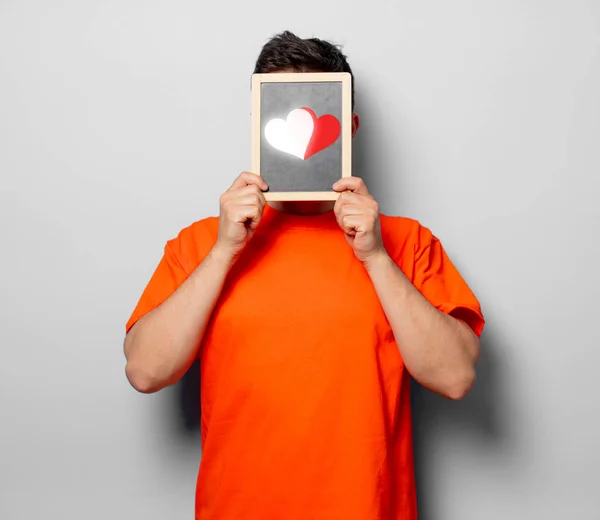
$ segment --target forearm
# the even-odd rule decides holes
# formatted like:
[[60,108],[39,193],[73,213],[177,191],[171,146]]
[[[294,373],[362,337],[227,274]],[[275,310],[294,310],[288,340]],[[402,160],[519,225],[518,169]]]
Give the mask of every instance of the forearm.
[[158,307],[144,316],[134,325],[125,338],[124,348],[127,361],[126,372],[129,382],[138,390],[145,393],[152,393],[177,382],[188,369],[195,359],[209,319],[215,304],[220,294],[232,261],[228,255],[214,247],[204,260],[175,292]]
[[479,354],[479,340],[466,324],[437,310],[414,286],[388,255],[381,254],[366,266],[394,335],[408,371],[422,385],[448,398],[457,399],[464,397],[472,385],[475,377],[474,367]]

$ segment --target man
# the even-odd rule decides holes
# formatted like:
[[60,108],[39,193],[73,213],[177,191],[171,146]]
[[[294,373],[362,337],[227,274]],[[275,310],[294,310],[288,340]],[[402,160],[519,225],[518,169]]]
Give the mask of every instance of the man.
[[[341,194],[335,203],[266,203],[263,193],[268,187],[260,176],[243,172],[220,199],[220,216],[197,221],[167,243],[161,261],[126,326],[126,375],[139,392],[151,393],[178,382],[196,358],[200,357],[203,454],[197,482],[196,519],[225,520],[368,520],[416,519],[417,515],[413,463],[409,385],[410,375],[424,386],[451,399],[462,399],[472,386],[484,321],[478,301],[431,232],[414,220],[380,215],[375,200],[359,177],[342,178],[332,188]],[[305,71],[352,72],[339,47],[317,39],[301,39],[286,31],[264,45],[254,72]],[[353,134],[360,122],[353,116]]]

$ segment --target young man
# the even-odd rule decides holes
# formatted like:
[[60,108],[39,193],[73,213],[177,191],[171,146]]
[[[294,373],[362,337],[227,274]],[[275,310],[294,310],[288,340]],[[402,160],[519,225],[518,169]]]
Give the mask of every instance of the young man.
[[[197,221],[167,243],[161,260],[125,328],[126,375],[139,392],[151,393],[178,382],[196,358],[200,357],[203,454],[197,483],[196,518],[202,520],[396,520],[417,518],[413,467],[409,375],[428,388],[451,399],[461,399],[472,386],[484,321],[478,301],[431,232],[414,220],[380,215],[375,201],[360,177],[343,178],[332,187],[341,194],[335,203],[266,204],[263,192],[267,187],[261,176],[243,172],[220,199],[220,216]],[[286,31],[265,44],[256,64],[255,72],[320,71],[352,73],[345,57],[335,45],[316,39],[301,39]],[[353,117],[353,131],[358,130],[358,117]]]

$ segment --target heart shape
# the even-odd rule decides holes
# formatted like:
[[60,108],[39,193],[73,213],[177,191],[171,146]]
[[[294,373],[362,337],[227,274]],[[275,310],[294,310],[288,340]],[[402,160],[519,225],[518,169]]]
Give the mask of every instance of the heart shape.
[[335,143],[339,136],[341,131],[341,125],[338,119],[334,116],[330,114],[325,114],[318,118],[314,112],[310,108],[304,107],[302,109],[310,113],[313,120],[314,128],[312,136],[305,153],[304,159],[306,159],[330,146]]
[[338,138],[341,130],[341,126],[337,118],[329,113],[318,118],[313,110],[307,107],[301,107],[291,111],[285,120],[281,119],[272,119],[265,126],[265,138],[274,148],[304,160],[332,145]]

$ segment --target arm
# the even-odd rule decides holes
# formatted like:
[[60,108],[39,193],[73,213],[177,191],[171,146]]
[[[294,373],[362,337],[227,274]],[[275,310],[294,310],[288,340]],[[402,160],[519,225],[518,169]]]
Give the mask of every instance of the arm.
[[207,325],[215,304],[220,295],[227,275],[239,254],[253,235],[260,221],[266,200],[262,192],[267,186],[263,179],[256,175],[244,172],[236,180],[231,187],[221,198],[218,238],[215,245],[196,269],[162,303],[139,319],[129,331],[124,340],[124,349],[126,360],[126,375],[132,387],[143,393],[152,393],[174,384],[185,374],[197,356]]
[[415,287],[388,255],[384,252],[379,252],[369,259],[365,264],[392,329],[406,367],[410,374],[422,385],[450,399],[461,399],[467,394],[475,380],[475,372],[474,368],[479,356],[479,339],[465,323],[436,309]]
[[377,203],[369,193],[362,180],[356,177],[349,177],[339,181],[332,187],[341,193],[335,205],[336,218],[355,254],[365,267],[371,279],[394,335],[407,370],[422,385],[450,399],[461,399],[467,394],[475,379],[475,367],[479,354],[479,339],[466,323],[440,311],[427,300],[389,256],[383,244],[379,220],[379,211]]
[[124,350],[127,361],[126,368],[126,375],[131,385],[137,390],[143,393],[152,393],[175,383],[183,376],[195,359],[211,313],[220,294],[232,260],[226,252],[214,247],[205,259],[176,291],[163,303],[145,315],[131,328],[124,341]]

